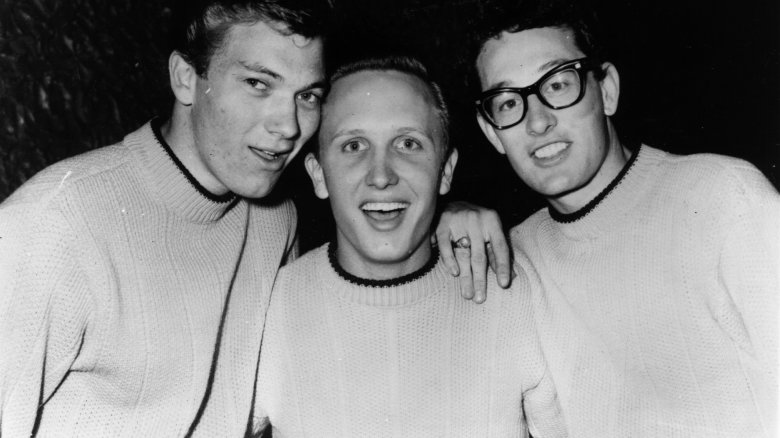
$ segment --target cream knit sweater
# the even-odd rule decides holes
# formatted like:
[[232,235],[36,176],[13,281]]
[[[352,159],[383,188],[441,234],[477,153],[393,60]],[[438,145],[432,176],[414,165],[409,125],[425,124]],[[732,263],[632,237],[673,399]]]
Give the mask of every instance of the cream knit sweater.
[[522,265],[526,254],[541,279],[544,293],[537,295],[537,318],[543,346],[572,436],[589,437],[733,437],[775,436],[777,397],[777,356],[780,224],[780,196],[761,173],[748,163],[730,158],[711,155],[675,156],[643,145],[636,158],[603,196],[580,212],[568,216],[540,211],[512,230],[512,241]]
[[500,290],[492,277],[488,301],[481,305],[462,299],[456,280],[437,259],[405,279],[372,282],[358,279],[329,263],[326,244],[282,269],[269,310],[263,343],[254,416],[256,431],[271,423],[274,437],[526,437],[529,429],[538,438],[567,436],[553,384],[549,377],[534,328],[529,284],[521,272],[510,291]]
[[198,190],[191,177],[172,158],[148,124],[116,144],[59,163],[39,173],[0,206],[0,434],[4,438],[28,436],[35,430],[41,436],[118,437],[180,437],[192,430],[202,436],[242,436],[248,421],[265,310],[274,278],[294,235],[295,211],[291,203],[264,207],[228,197],[211,199]]

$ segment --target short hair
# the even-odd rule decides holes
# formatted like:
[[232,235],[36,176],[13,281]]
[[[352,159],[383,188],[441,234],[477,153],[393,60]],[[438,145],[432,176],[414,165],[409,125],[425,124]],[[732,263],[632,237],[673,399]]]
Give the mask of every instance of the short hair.
[[331,85],[340,79],[353,74],[366,71],[394,71],[408,74],[421,80],[429,90],[434,101],[434,106],[442,128],[442,138],[445,154],[451,149],[449,140],[450,116],[448,107],[440,86],[431,76],[429,71],[419,59],[413,56],[390,54],[391,55],[369,56],[346,62],[336,67],[330,75],[329,81]]
[[[497,38],[504,32],[515,33],[526,30],[550,27],[572,31],[577,48],[594,61],[595,66],[605,60],[606,50],[602,42],[601,31],[593,3],[581,0],[509,0],[486,6],[484,15],[472,31],[472,66],[476,65],[476,60],[486,44],[490,39]],[[602,68],[594,69],[594,74],[597,80],[603,80],[605,73]]]
[[195,70],[199,76],[205,77],[213,56],[223,45],[228,32],[233,25],[250,25],[261,22],[277,25],[277,30],[284,35],[296,34],[309,38],[319,37],[323,34],[330,16],[330,9],[325,0],[177,0],[172,32],[172,46]]

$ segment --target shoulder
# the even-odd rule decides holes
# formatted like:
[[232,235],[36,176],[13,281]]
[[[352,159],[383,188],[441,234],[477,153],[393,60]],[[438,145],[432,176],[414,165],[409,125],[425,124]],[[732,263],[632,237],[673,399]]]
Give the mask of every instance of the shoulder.
[[552,220],[547,207],[544,207],[534,213],[519,224],[510,229],[509,235],[512,248],[517,252],[518,248],[522,248],[529,240],[534,238],[544,224]]
[[300,284],[307,283],[317,276],[320,269],[329,263],[327,254],[328,244],[326,243],[319,247],[311,250],[299,257],[294,261],[284,266],[280,269],[277,284],[279,288],[295,287],[296,284]]
[[44,231],[71,223],[78,217],[90,216],[93,206],[106,202],[116,195],[117,188],[128,185],[118,183],[118,177],[112,175],[116,170],[126,166],[130,159],[127,149],[119,144],[98,149],[60,161],[42,170],[19,188],[0,205],[0,228],[13,229],[15,225],[26,232],[31,232],[38,228]]
[[6,209],[12,207],[19,208],[26,205],[31,208],[40,207],[70,196],[74,196],[79,189],[86,187],[97,196],[110,192],[113,185],[100,180],[112,179],[111,174],[118,169],[124,167],[131,160],[129,150],[120,144],[115,144],[78,155],[58,162],[42,170],[18,189],[4,202],[0,205],[0,209]]
[[269,225],[279,231],[287,231],[294,232],[297,221],[297,211],[294,202],[288,199],[276,200],[270,202],[263,200],[254,200],[246,199],[250,209],[253,213],[252,217],[254,221],[263,223],[261,226],[266,229]]
[[715,193],[721,196],[730,193],[747,196],[776,193],[775,189],[763,173],[751,163],[739,158],[716,154],[704,153],[685,155],[677,155],[661,151],[647,146],[643,146],[653,157],[657,157],[659,164],[663,170],[662,176],[668,184],[679,185],[678,190],[684,193]]
[[294,202],[289,199],[285,199],[269,201],[262,199],[247,199],[247,201],[254,210],[270,215],[274,215],[290,217],[296,217],[297,211]]

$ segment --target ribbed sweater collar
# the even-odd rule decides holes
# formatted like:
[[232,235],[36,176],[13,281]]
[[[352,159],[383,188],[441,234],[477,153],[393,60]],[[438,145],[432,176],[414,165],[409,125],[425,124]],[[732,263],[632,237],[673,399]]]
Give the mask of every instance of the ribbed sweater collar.
[[386,280],[372,280],[362,279],[347,273],[337,263],[335,257],[329,257],[330,243],[318,248],[317,264],[324,287],[341,299],[368,306],[381,307],[406,306],[417,302],[434,293],[444,287],[454,284],[452,276],[446,268],[435,250],[432,255],[431,260],[418,270],[399,278]]
[[657,175],[659,161],[663,158],[664,152],[645,145],[641,145],[614,180],[594,199],[581,209],[570,214],[564,214],[554,211],[550,206],[550,215],[564,233],[570,236],[594,236],[607,232],[625,221],[625,217],[629,214],[638,201],[644,197],[644,193],[650,189]]
[[175,156],[160,134],[159,127],[162,122],[158,119],[154,119],[138,130],[126,136],[123,143],[135,156],[140,167],[140,173],[149,190],[156,199],[168,209],[182,216],[191,222],[204,223],[216,221],[235,205],[236,197],[231,194],[224,196],[215,196],[210,194],[200,185]]

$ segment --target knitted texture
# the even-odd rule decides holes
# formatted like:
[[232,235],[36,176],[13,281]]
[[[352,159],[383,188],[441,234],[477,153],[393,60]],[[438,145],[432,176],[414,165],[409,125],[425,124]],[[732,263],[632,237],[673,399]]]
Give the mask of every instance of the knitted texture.
[[543,209],[512,230],[511,236],[519,264],[531,264],[542,280],[544,294],[539,294],[536,311],[542,343],[572,436],[594,437],[745,437],[774,436],[777,404],[777,319],[780,264],[780,196],[762,174],[750,164],[736,159],[712,155],[675,156],[643,145],[632,167],[606,197],[589,213],[571,222],[556,221]]
[[549,377],[534,328],[528,281],[521,275],[515,279],[512,290],[500,290],[491,277],[488,302],[481,305],[462,299],[457,278],[453,278],[441,261],[428,272],[409,283],[383,287],[359,286],[340,277],[327,260],[326,245],[309,253],[281,271],[268,314],[263,343],[254,416],[256,431],[270,423],[275,437],[425,437],[527,436],[529,430],[537,437],[567,436],[553,384]]
[[294,236],[295,212],[291,203],[265,207],[229,197],[209,200],[187,179],[148,124],[116,144],[59,163],[39,173],[0,206],[0,433],[4,437],[29,436],[36,429],[39,436],[181,436],[191,431],[204,436],[242,436],[248,422],[264,316],[273,280]]

